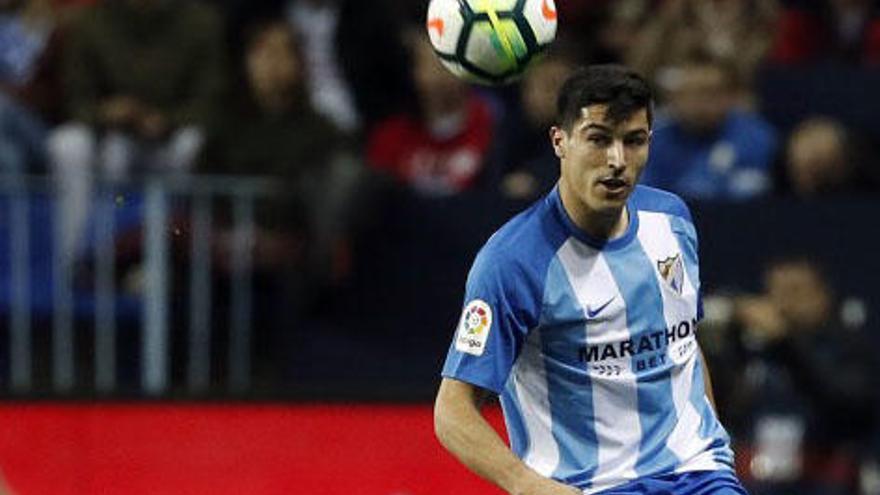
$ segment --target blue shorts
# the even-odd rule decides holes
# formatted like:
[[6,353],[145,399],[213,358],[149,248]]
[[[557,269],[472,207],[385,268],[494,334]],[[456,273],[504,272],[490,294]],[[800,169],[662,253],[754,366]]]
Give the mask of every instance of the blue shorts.
[[749,495],[732,472],[724,470],[719,471],[700,471],[641,478],[617,487],[601,492],[596,495],[735,495]]

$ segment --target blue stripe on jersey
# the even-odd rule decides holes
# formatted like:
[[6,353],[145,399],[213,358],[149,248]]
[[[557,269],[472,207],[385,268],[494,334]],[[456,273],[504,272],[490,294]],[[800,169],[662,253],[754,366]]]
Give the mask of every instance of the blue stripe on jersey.
[[[552,477],[567,484],[584,488],[588,487],[598,464],[598,440],[595,428],[591,379],[580,367],[574,367],[569,363],[578,363],[577,357],[573,356],[567,362],[557,359],[548,359],[547,356],[563,356],[576,353],[583,344],[586,331],[584,324],[584,311],[580,304],[559,258],[554,258],[548,270],[545,292],[544,306],[547,314],[553,314],[555,320],[569,323],[552,327],[552,331],[542,331],[542,349],[548,383],[548,391],[553,435],[559,447],[559,463]],[[572,425],[579,429],[571,430]]]
[[530,441],[523,417],[521,413],[522,407],[519,401],[513,384],[513,380],[508,379],[505,388],[505,392],[499,396],[503,410],[505,423],[511,449],[519,458],[523,458],[528,450]]
[[692,218],[689,210],[684,202],[677,196],[669,192],[642,185],[638,185],[634,191],[628,203],[637,210],[660,212],[665,213],[669,215],[681,217],[688,222],[692,222]]
[[[655,278],[644,276],[655,272],[653,264],[639,243],[633,243],[624,250],[605,252],[604,255],[626,304],[626,319],[633,339],[661,330],[666,331],[661,290]],[[642,436],[639,455],[635,468],[639,476],[659,472],[664,472],[678,465],[678,459],[666,445],[666,440],[674,429],[677,418],[670,412],[669,405],[673,399],[670,371],[666,365],[656,371],[639,374],[637,378],[639,413]],[[643,355],[631,357],[634,372],[639,369],[638,363],[648,357]],[[652,356],[666,356],[665,349]],[[656,328],[659,322],[664,322],[664,328]]]

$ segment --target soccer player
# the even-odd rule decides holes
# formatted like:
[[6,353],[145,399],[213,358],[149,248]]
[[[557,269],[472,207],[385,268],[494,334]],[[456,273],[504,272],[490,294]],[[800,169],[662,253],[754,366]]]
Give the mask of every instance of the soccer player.
[[[550,131],[550,139],[561,166],[561,178],[550,194],[506,224],[490,238],[477,257],[468,278],[464,310],[443,370],[443,379],[435,405],[435,428],[441,443],[472,470],[512,494],[537,495],[605,494],[610,495],[661,493],[700,495],[746,494],[733,473],[733,457],[727,433],[717,419],[711,399],[711,384],[694,334],[701,313],[696,231],[685,203],[671,193],[636,185],[648,157],[652,120],[652,93],[642,77],[622,66],[590,66],[573,74],[559,91],[557,124]],[[481,405],[489,394],[499,394],[511,443],[509,449],[480,414]]]

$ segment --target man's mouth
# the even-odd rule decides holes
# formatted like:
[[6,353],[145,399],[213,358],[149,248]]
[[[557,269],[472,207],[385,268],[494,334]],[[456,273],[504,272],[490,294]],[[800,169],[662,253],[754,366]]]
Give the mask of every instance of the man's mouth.
[[613,177],[609,177],[598,180],[599,184],[603,186],[607,190],[610,192],[620,192],[627,188],[629,184],[626,180],[622,178]]

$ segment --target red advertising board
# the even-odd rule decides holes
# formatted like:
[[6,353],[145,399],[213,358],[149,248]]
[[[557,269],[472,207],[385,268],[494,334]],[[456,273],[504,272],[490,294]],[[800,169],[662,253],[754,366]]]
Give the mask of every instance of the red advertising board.
[[[431,406],[323,405],[74,405],[8,404],[0,406],[0,463],[7,481],[17,495],[114,494],[199,494],[420,495],[490,495],[502,493],[464,469],[440,446],[433,435]],[[498,409],[487,411],[494,425],[502,425]]]

